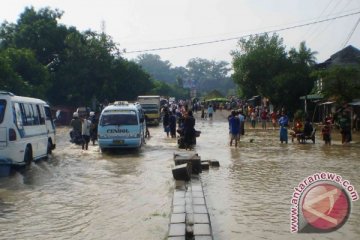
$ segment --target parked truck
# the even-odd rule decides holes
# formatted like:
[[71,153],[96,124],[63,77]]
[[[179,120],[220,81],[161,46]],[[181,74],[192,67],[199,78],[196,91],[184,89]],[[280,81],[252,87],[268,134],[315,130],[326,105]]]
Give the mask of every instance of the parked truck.
[[137,102],[140,103],[144,111],[147,118],[147,124],[152,125],[159,125],[161,117],[160,102],[160,96],[154,95],[147,95],[145,96],[138,96]]

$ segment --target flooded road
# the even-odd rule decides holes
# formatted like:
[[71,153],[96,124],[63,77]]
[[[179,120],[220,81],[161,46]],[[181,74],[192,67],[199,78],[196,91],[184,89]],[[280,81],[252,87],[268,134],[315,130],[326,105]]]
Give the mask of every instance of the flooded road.
[[[33,163],[30,169],[22,172],[16,172],[9,177],[0,179],[0,239],[8,240],[15,239],[67,239],[84,240],[114,239],[159,240],[166,239],[171,210],[174,185],[171,169],[174,165],[173,160],[173,153],[178,151],[176,140],[167,138],[161,127],[150,128],[151,137],[140,151],[120,151],[108,153],[101,153],[97,146],[89,146],[89,151],[82,151],[80,146],[73,145],[68,140],[68,128],[58,128],[57,147],[49,160]],[[216,112],[213,121],[197,119],[196,128],[202,132],[195,150],[203,160],[219,160],[220,168],[212,168],[201,175],[215,240],[252,239],[360,239],[360,201],[353,202],[350,217],[344,226],[335,232],[324,234],[290,234],[290,201],[295,187],[306,177],[317,172],[334,172],[349,180],[359,193],[360,187],[360,143],[354,143],[348,146],[342,146],[336,135],[332,146],[325,146],[318,135],[316,144],[278,143],[278,130],[247,130],[238,148],[228,147],[228,125],[226,120],[227,112]]]

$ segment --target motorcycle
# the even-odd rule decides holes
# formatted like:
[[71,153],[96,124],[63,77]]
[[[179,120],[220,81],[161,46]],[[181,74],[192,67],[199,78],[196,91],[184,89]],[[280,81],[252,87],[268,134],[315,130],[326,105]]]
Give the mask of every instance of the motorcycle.
[[82,132],[71,130],[70,133],[70,142],[75,143],[73,144],[81,145],[83,141],[83,139],[81,133]]
[[186,141],[183,129],[178,129],[177,132],[179,134],[178,141],[178,147],[181,149],[192,149],[195,144],[196,146],[196,138],[200,136],[201,132],[196,130],[195,131],[190,141]]

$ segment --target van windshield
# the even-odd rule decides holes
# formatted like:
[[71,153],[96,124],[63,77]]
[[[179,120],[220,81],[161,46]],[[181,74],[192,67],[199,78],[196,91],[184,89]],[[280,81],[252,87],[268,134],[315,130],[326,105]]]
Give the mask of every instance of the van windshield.
[[0,124],[2,123],[4,118],[6,105],[6,100],[0,99]]
[[138,125],[137,115],[134,111],[133,114],[109,114],[103,115],[100,121],[100,125],[102,126],[111,125]]

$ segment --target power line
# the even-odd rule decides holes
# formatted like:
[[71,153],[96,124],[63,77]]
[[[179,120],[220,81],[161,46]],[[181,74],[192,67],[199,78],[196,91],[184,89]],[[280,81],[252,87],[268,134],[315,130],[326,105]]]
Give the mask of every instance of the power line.
[[[309,42],[315,41],[317,38],[318,37],[324,32],[325,32],[332,23],[334,21],[329,21],[331,22],[328,22],[326,26],[320,31],[320,27],[319,26],[319,30],[316,35],[315,35],[311,38],[310,37]],[[341,2],[336,2],[338,3],[334,6],[332,10],[330,10],[330,14],[336,9]],[[347,7],[347,4],[345,4],[345,5],[341,12]],[[314,33],[315,34],[315,31]]]
[[[329,1],[327,5],[320,14],[316,20],[318,21],[323,15],[328,8],[332,3],[335,0],[330,0],[332,1]],[[312,35],[316,28],[317,27],[310,27],[308,31],[304,36],[305,37],[306,35],[306,38]]]
[[356,29],[360,22],[360,17],[355,24],[352,30],[349,34],[346,40],[343,44],[343,47],[345,47],[351,38]]
[[186,44],[174,46],[148,49],[141,50],[127,51],[124,52],[125,54],[130,53],[138,53],[154,51],[168,50],[170,49],[183,48],[187,47],[203,45],[216,43],[235,40],[242,38],[248,37],[252,35],[258,35],[270,33],[279,32],[307,26],[311,25],[325,22],[343,18],[355,15],[360,14],[360,11],[348,14],[326,19],[316,21],[303,24],[296,25],[288,27],[281,28],[276,30],[266,31],[261,33],[249,34],[241,36],[221,39],[217,40],[208,41],[195,43]]

